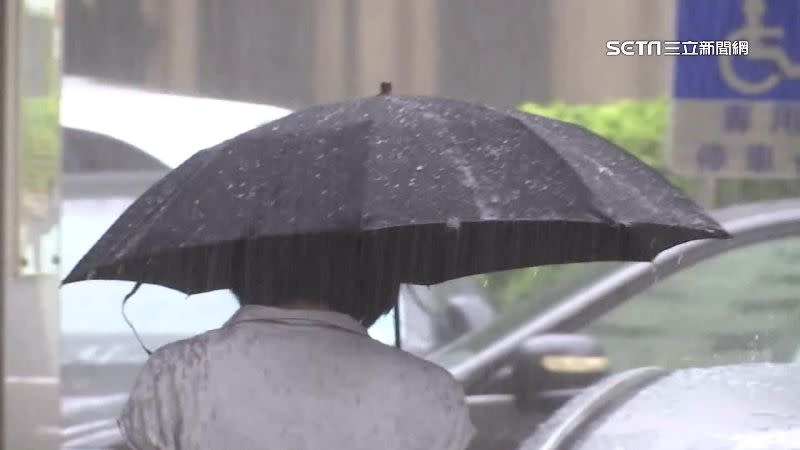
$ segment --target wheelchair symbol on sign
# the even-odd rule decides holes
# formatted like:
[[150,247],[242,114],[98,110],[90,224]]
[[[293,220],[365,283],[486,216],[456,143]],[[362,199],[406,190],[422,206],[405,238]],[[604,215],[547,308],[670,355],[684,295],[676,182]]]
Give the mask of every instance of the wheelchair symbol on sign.
[[[800,79],[800,64],[794,63],[783,48],[763,41],[767,39],[780,39],[784,37],[784,30],[779,27],[770,27],[764,26],[763,21],[767,6],[765,0],[742,0],[745,24],[726,38],[732,41],[749,41],[749,52],[745,55],[719,55],[720,70],[723,80],[730,86],[741,93],[753,95],[768,91],[776,86],[784,79]],[[780,73],[773,72],[758,80],[753,81],[740,78],[733,66],[733,56],[739,56],[754,61],[770,61],[774,63]]]

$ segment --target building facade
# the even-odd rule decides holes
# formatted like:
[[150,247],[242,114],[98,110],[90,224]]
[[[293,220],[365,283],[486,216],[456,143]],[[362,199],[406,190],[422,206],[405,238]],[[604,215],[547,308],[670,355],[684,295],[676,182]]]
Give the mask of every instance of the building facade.
[[645,39],[668,39],[673,36],[674,0],[643,2],[635,0],[611,0],[600,2],[569,0],[505,0],[498,2],[468,0],[202,0],[115,2],[73,0],[67,2],[66,71],[164,90],[274,104],[292,108],[376,93],[380,81],[392,80],[398,93],[435,94],[508,106],[526,100],[543,101],[596,102],[625,97],[644,97],[665,94],[669,80],[669,57],[606,57],[606,40]]

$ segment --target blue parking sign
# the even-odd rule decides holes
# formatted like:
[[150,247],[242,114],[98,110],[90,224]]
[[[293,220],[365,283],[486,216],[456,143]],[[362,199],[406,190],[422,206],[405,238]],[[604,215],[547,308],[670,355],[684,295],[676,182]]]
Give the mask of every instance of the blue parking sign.
[[686,174],[715,174],[722,177],[755,177],[792,178],[800,176],[800,170],[796,162],[800,156],[800,40],[800,0],[678,0],[677,39],[684,47],[690,42],[706,52],[676,55],[674,67],[672,138],[670,165],[677,171]]
[[677,56],[675,71],[675,98],[773,100],[800,100],[800,0],[679,0],[677,40],[702,42],[749,41],[748,56],[725,55]]

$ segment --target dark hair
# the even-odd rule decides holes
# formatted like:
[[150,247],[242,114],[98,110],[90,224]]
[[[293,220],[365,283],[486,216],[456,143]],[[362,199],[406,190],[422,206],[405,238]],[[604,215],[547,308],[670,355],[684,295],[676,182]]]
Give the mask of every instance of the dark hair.
[[366,284],[344,281],[327,283],[314,280],[310,276],[302,275],[303,282],[274,283],[275,280],[264,279],[260,282],[254,281],[260,274],[253,274],[254,283],[234,286],[230,289],[242,305],[259,305],[279,307],[286,306],[297,299],[327,307],[331,310],[349,315],[367,327],[371,326],[379,317],[389,312],[395,304],[399,293],[399,284],[391,283],[374,283]]
[[378,275],[375,270],[369,270],[359,260],[347,256],[347,252],[338,251],[336,257],[310,256],[292,252],[283,253],[280,257],[272,257],[271,261],[281,261],[281,264],[268,266],[264,260],[251,254],[249,258],[238,257],[232,265],[235,276],[229,288],[242,305],[259,305],[280,307],[297,300],[320,304],[331,310],[349,315],[368,327],[394,307],[398,297],[400,285],[391,275]]

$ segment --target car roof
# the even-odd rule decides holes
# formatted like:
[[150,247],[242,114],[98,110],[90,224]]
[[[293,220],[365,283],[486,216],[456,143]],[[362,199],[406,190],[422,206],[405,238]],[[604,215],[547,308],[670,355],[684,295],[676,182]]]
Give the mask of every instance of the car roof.
[[61,90],[60,121],[62,126],[102,134],[125,142],[141,149],[169,167],[174,168],[196,152],[214,145],[263,124],[290,114],[291,110],[276,106],[157,92],[133,87],[113,85],[84,77],[63,76]]
[[795,449],[800,435],[800,390],[794,388],[800,375],[800,364],[752,363],[699,369],[682,369],[658,380],[642,389],[597,420],[588,433],[571,447],[577,450],[592,450],[610,448],[688,449],[693,448],[752,448]]

